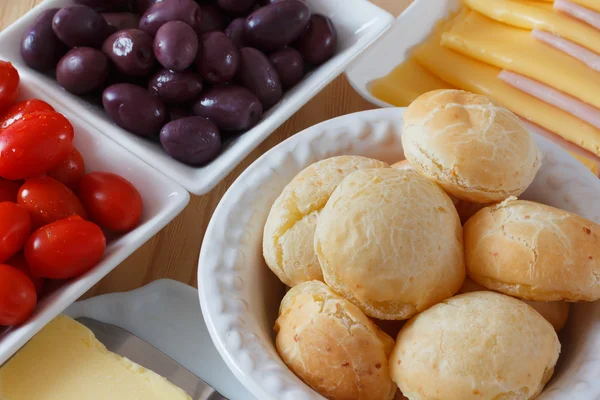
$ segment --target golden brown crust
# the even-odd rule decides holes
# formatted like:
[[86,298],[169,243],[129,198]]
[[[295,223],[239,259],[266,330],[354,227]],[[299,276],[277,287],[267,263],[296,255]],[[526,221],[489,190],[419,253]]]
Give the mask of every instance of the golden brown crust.
[[367,318],[358,308],[329,289],[323,282],[312,281],[300,284],[291,289],[282,300],[279,317],[275,323],[276,346],[281,358],[294,373],[315,390],[327,398],[335,400],[391,400],[394,396],[398,387],[391,381],[387,360],[394,346],[394,341]]
[[541,164],[541,154],[531,135],[516,116],[505,108],[495,105],[486,97],[459,90],[446,89],[426,93],[415,100],[407,109],[403,116],[404,120],[402,139],[405,157],[418,172],[440,184],[449,194],[461,200],[477,203],[491,203],[502,200],[512,195],[520,195],[532,182]]
[[316,223],[319,214],[335,188],[349,173],[362,168],[380,168],[387,167],[386,163],[376,160],[359,156],[340,156],[330,158],[314,163],[297,174],[285,188],[273,204],[266,222],[263,234],[263,255],[268,266],[279,278],[286,285],[291,286],[306,281],[323,279],[321,269],[313,249],[313,240]]
[[[546,320],[552,324],[556,332],[560,332],[564,327],[568,319],[570,304],[566,302],[547,302],[523,300],[522,301],[529,305],[542,315]],[[477,291],[483,291],[490,290],[475,282],[467,276],[463,285],[458,293],[461,294]]]
[[524,299],[538,301],[594,301],[600,299],[600,225],[571,213],[548,206],[528,201],[510,199],[500,204],[484,208],[474,215],[464,226],[466,266],[469,276],[478,283],[493,290]]
[[465,274],[463,257],[462,230],[458,216],[450,198],[436,185],[413,171],[387,168],[383,169],[366,169],[353,172],[335,190],[320,215],[315,234],[315,250],[323,271],[325,282],[335,291],[356,304],[369,316],[380,319],[406,319],[418,312],[456,293],[462,284]]
[[524,303],[508,296],[487,291],[470,293],[456,296],[434,306],[410,320],[399,333],[396,345],[389,362],[392,378],[410,400],[429,400],[532,399],[539,394],[551,376],[560,352],[560,344],[553,328],[542,316]]

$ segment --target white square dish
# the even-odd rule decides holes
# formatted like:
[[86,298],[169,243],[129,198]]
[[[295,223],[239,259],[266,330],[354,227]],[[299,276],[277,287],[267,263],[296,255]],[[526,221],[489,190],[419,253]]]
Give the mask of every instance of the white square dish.
[[0,59],[5,59],[20,67],[29,69],[34,77],[49,95],[83,117],[102,132],[175,181],[194,194],[201,195],[207,193],[225,177],[239,163],[266,138],[345,69],[352,59],[383,33],[393,23],[393,16],[366,0],[306,0],[313,12],[320,13],[328,16],[333,20],[338,31],[338,51],[334,57],[307,76],[291,90],[286,93],[281,101],[265,114],[259,124],[229,144],[214,161],[203,167],[192,167],[172,159],[159,144],[146,140],[126,131],[115,125],[101,108],[63,90],[52,77],[34,71],[25,66],[20,55],[20,45],[23,34],[40,12],[48,8],[65,6],[73,2],[68,0],[46,0],[26,14],[0,34]]
[[110,139],[81,118],[77,111],[70,110],[53,99],[38,86],[28,72],[20,68],[21,83],[20,88],[20,100],[36,98],[46,101],[69,120],[75,129],[75,145],[84,158],[87,172],[98,171],[115,172],[128,180],[139,190],[144,203],[143,214],[139,226],[133,230],[107,243],[106,251],[102,259],[92,270],[77,278],[67,281],[49,295],[41,299],[33,315],[23,324],[0,333],[0,366],[45,325],[93,286],[179,214],[189,201],[189,193],[182,187],[148,165]]
[[415,0],[396,20],[383,37],[358,56],[349,66],[346,71],[346,75],[353,88],[365,99],[371,103],[380,107],[395,107],[373,96],[370,91],[371,81],[385,76],[390,73],[393,69],[406,60],[412,47],[424,41],[432,31],[437,22],[447,17],[453,12],[457,11],[460,6],[460,0],[437,0],[433,2],[422,0]]
[[[299,172],[312,163],[333,156],[355,153],[393,163],[404,158],[401,142],[402,108],[388,108],[347,115],[316,125],[279,144],[248,167],[224,195],[209,224],[199,259],[198,281],[200,301],[209,332],[222,357],[236,376],[253,395],[262,400],[288,400],[323,399],[290,371],[280,359],[274,345],[273,326],[285,288],[265,264],[262,253],[263,227],[272,204],[287,183]],[[563,352],[555,375],[539,399],[596,399],[600,394],[600,383],[597,379],[600,368],[600,302],[573,304],[567,327],[561,334]],[[540,136],[533,135],[543,155],[542,166],[533,183],[521,198],[540,202],[575,213],[600,224],[600,181],[586,168],[557,145]]]

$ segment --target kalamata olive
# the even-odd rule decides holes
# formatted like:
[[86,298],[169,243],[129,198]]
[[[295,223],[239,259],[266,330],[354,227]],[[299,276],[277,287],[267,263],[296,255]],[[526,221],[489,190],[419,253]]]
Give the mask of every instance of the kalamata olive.
[[240,64],[236,79],[240,84],[248,89],[258,97],[265,111],[280,100],[283,94],[281,82],[277,72],[275,68],[264,54],[258,50],[250,47],[240,48]]
[[202,80],[198,74],[190,71],[180,72],[171,71],[167,69],[163,69],[158,72],[149,80],[148,87],[149,92],[159,96],[161,100],[167,103],[176,103],[180,104],[190,102],[196,99],[203,89]]
[[77,94],[82,94],[90,92],[101,87],[105,82],[109,73],[109,64],[105,55],[99,50],[87,47],[77,47],[69,51],[59,62],[56,69],[56,78],[58,83],[68,91]]
[[198,34],[213,31],[223,31],[227,26],[230,20],[229,16],[221,9],[214,4],[208,3],[200,3],[201,13],[201,21],[198,25]]
[[240,17],[235,19],[229,24],[225,30],[225,33],[232,41],[238,48],[244,47],[243,36],[244,34],[245,18]]
[[114,31],[114,28],[110,27],[103,16],[89,7],[82,5],[75,5],[62,8],[54,15],[52,26],[55,33],[59,39],[69,47],[73,47],[84,46],[88,47],[99,48],[110,33]]
[[195,32],[190,26],[183,22],[179,21],[169,21],[160,27],[156,34],[154,41],[154,53],[160,64],[166,68],[176,71],[182,71],[191,65],[195,60],[198,50],[198,38]]
[[115,123],[124,129],[141,136],[148,136],[157,135],[164,124],[166,120],[166,107],[158,97],[151,94],[144,88],[132,84],[124,83],[112,85],[106,88],[103,93],[102,98],[103,107],[107,113]]
[[221,149],[221,143],[219,131],[216,125],[209,120],[201,117],[192,116],[171,121],[162,128],[160,134],[160,140],[163,147],[171,157],[185,163],[192,165],[201,165],[213,160],[219,153]]
[[162,0],[133,0],[133,9],[137,14],[142,15],[152,6],[157,3],[164,1]]
[[56,8],[52,8],[42,12],[24,34],[21,44],[21,55],[26,65],[32,68],[43,72],[53,69],[62,56],[68,51],[68,47],[57,37],[52,28],[52,21],[55,14],[60,10]]
[[308,27],[299,40],[297,47],[306,63],[314,65],[318,65],[322,64],[331,58],[336,51],[337,41],[337,31],[332,21],[327,17],[319,14],[315,14],[311,16]]
[[287,89],[293,86],[303,78],[304,74],[304,64],[301,54],[295,49],[290,47],[286,47],[269,55],[269,59],[275,68],[280,78],[283,88]]
[[125,75],[134,76],[147,76],[153,69],[156,62],[153,49],[153,38],[146,33],[138,29],[128,29],[116,32],[107,38],[102,47],[102,50],[113,63],[118,71]]
[[252,128],[260,119],[262,115],[262,106],[258,98],[251,92],[245,88],[235,85],[219,86],[210,89],[202,94],[198,101],[194,104],[192,110],[195,115],[208,118],[212,121],[223,131],[242,131]]
[[75,0],[73,3],[87,6],[97,11],[107,12],[122,11],[128,11],[130,7],[130,1],[126,0]]
[[252,8],[256,2],[256,0],[216,0],[219,7],[233,15],[244,15],[248,13]]
[[270,4],[255,11],[246,18],[244,33],[244,43],[249,46],[255,47],[266,52],[272,52],[287,46],[300,37],[304,31],[309,21],[310,15],[310,11],[307,5],[303,2],[299,0],[283,0],[278,2]]
[[191,26],[197,32],[201,32],[202,19],[200,6],[192,0],[164,0],[151,6],[142,16],[140,20],[139,28],[151,35],[154,36],[160,27],[167,22],[172,21],[179,21],[184,22]]
[[214,85],[231,81],[235,76],[239,66],[239,57],[238,50],[234,44],[224,33],[215,31],[206,33],[200,37],[199,51],[196,63],[197,70],[205,80]]
[[187,108],[186,108],[179,106],[169,106],[168,109],[169,120],[171,121],[175,121],[175,120],[187,117],[192,116],[192,115],[191,111]]
[[130,29],[137,29],[139,22],[139,18],[136,14],[125,12],[113,12],[109,13],[103,13],[102,15],[109,25],[113,27],[117,30]]

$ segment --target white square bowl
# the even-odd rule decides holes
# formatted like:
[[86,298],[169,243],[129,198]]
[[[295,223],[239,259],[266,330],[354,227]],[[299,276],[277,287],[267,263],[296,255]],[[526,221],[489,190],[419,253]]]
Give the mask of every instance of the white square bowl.
[[93,269],[81,276],[68,281],[47,296],[41,299],[33,315],[22,325],[0,332],[0,366],[45,325],[93,286],[179,214],[189,201],[189,193],[182,187],[148,165],[110,139],[81,118],[78,111],[71,110],[56,102],[38,86],[28,72],[21,68],[19,72],[21,77],[20,100],[36,98],[46,101],[71,122],[75,131],[75,145],[84,158],[87,172],[98,171],[106,171],[118,174],[130,181],[139,191],[143,200],[143,213],[139,226],[133,230],[108,242],[103,258]]
[[[266,153],[245,170],[223,197],[209,224],[200,255],[198,277],[200,303],[209,332],[219,352],[234,374],[255,397],[262,400],[314,400],[323,398],[306,385],[285,366],[275,350],[273,328],[285,287],[265,265],[262,253],[263,228],[272,204],[292,178],[311,163],[333,156],[353,154],[376,158],[388,162],[395,162],[404,158],[401,142],[403,108],[387,108],[342,116],[314,126],[288,139]],[[597,378],[600,373],[600,302],[573,304],[566,329],[561,333],[563,351],[554,377],[539,398],[544,400],[597,399],[600,395],[600,382]],[[543,155],[542,166],[533,183],[521,198],[536,201],[566,210],[600,223],[600,181],[586,168],[557,145],[540,136],[533,135]]]
[[82,116],[105,134],[178,183],[194,194],[201,195],[207,193],[215,186],[258,145],[345,69],[352,59],[389,28],[393,20],[392,15],[365,0],[306,0],[313,12],[329,16],[333,21],[338,31],[338,51],[333,58],[309,74],[298,84],[284,95],[283,99],[265,114],[259,124],[225,147],[223,151],[214,161],[203,167],[191,167],[171,158],[160,145],[132,134],[115,125],[106,114],[103,109],[67,92],[58,85],[52,76],[41,74],[26,67],[20,55],[20,45],[23,34],[42,11],[54,7],[60,7],[73,3],[69,0],[46,0],[26,14],[0,34],[0,59],[7,59],[22,69],[27,68],[51,96]]
[[415,0],[396,20],[383,37],[356,58],[349,66],[346,71],[346,75],[353,88],[366,100],[375,105],[382,107],[394,107],[394,106],[373,96],[370,91],[370,85],[374,80],[385,76],[408,58],[411,49],[425,40],[433,30],[437,23],[459,9],[461,4],[460,0],[437,0],[433,2],[425,0]]

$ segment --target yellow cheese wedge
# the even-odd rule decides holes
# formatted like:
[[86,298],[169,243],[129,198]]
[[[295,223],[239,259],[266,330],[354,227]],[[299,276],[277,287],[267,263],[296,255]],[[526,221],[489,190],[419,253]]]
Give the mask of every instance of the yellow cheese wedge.
[[575,3],[592,10],[600,12],[600,1],[598,0],[569,0],[574,3]]
[[371,83],[370,90],[373,95],[379,99],[396,106],[401,107],[407,106],[419,96],[424,93],[435,90],[449,88],[453,87],[446,83],[422,67],[412,59],[408,59],[393,70],[391,73],[384,77],[375,80]]
[[520,116],[555,133],[569,142],[573,143],[595,154],[600,156],[600,130],[582,121],[570,114],[537,99],[503,82],[497,77],[501,70],[492,66],[477,61],[445,48],[440,45],[441,30],[437,30],[424,42],[415,48],[413,55],[420,64],[441,79],[458,88],[487,96],[497,103],[505,107]]
[[192,400],[185,392],[155,373],[109,351],[97,340],[89,329],[70,318],[65,316],[59,316],[43,329],[12,358],[0,368],[0,399],[5,400],[163,400]]
[[527,4],[531,6],[542,8],[542,9],[554,12],[554,10],[552,2],[553,0],[548,1],[540,0],[520,0],[521,3]]
[[539,29],[544,30],[565,38],[600,54],[600,31],[589,25],[563,14],[547,8],[536,6],[534,4],[510,0],[463,0],[463,3],[470,8],[488,17],[501,22],[521,28],[528,29]]
[[539,42],[531,36],[529,31],[516,28],[497,22],[473,11],[459,14],[454,20],[451,29],[442,35],[441,44],[446,47],[478,60],[528,76],[539,81],[573,96],[596,107],[600,108],[600,73],[588,67],[583,63],[558,50]]

